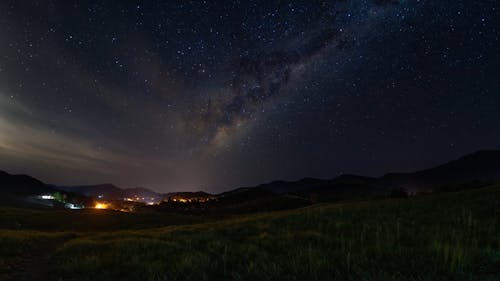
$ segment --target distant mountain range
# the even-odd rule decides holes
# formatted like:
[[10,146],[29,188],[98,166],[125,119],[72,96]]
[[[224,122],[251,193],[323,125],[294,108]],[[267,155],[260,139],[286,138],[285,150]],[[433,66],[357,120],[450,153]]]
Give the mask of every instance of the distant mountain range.
[[403,189],[410,193],[454,190],[480,186],[500,182],[500,151],[494,150],[482,150],[435,167],[410,173],[390,173],[380,177],[369,177],[354,175],[342,175],[333,179],[327,180],[307,178],[292,182],[278,181],[260,185],[256,187],[276,193],[293,193],[305,196],[317,201],[333,201],[357,198],[361,199],[370,197],[385,196],[395,189]]
[[0,191],[3,196],[10,196],[38,194],[59,190],[65,192],[70,192],[92,197],[100,197],[110,200],[116,200],[135,197],[159,200],[175,196],[193,197],[214,196],[223,202],[239,203],[280,198],[307,200],[311,202],[336,201],[370,198],[381,196],[387,196],[393,189],[404,189],[410,192],[419,192],[442,191],[480,186],[500,181],[500,151],[494,150],[485,150],[473,153],[439,166],[410,173],[392,173],[379,177],[367,177],[355,175],[342,175],[333,179],[324,179],[306,178],[296,181],[277,181],[252,187],[240,188],[215,195],[202,192],[177,192],[162,194],[143,187],[125,189],[109,184],[78,186],[58,186],[48,185],[34,178],[24,175],[13,175],[0,171]]
[[164,194],[158,193],[146,188],[141,187],[131,188],[126,188],[126,189],[118,187],[112,184],[107,183],[107,184],[92,185],[76,186],[57,186],[56,188],[63,191],[79,193],[80,194],[91,197],[96,197],[113,200],[119,200],[125,198],[139,197],[140,198],[154,198],[158,200],[162,199],[164,196]]

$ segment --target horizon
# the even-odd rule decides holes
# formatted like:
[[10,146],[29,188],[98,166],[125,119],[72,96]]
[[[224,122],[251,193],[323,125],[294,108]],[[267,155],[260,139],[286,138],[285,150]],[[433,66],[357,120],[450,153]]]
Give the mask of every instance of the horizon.
[[481,149],[500,149],[500,112],[497,108],[500,88],[499,17],[495,2],[478,2],[374,1],[284,1],[202,2],[151,1],[146,3],[130,1],[53,2],[49,5],[3,1],[0,9],[0,169],[31,175],[48,183],[60,185],[110,183],[129,188],[146,187],[159,192],[201,190],[211,193],[278,180],[294,180],[306,177],[331,178],[341,174],[376,176],[393,171],[414,171],[442,163]]
[[191,192],[204,192],[210,194],[219,194],[243,188],[251,188],[280,182],[291,183],[307,179],[312,179],[324,181],[333,180],[343,176],[353,176],[370,178],[375,179],[381,178],[385,176],[397,174],[409,174],[434,169],[469,156],[491,152],[500,153],[500,150],[492,149],[480,149],[455,158],[449,159],[447,161],[418,169],[409,171],[403,171],[391,170],[378,175],[368,175],[349,173],[344,173],[336,175],[332,177],[318,178],[320,177],[303,177],[292,179],[275,179],[270,181],[240,186],[234,186],[217,190],[211,192],[203,189],[197,189],[195,188],[186,190],[176,189],[165,191],[159,191],[152,187],[142,186],[134,186],[130,187],[118,185],[112,182],[83,184],[58,184],[46,182],[32,175],[20,173],[14,173],[0,169],[0,172],[4,172],[11,175],[29,176],[41,181],[49,186],[64,187],[80,187],[103,186],[109,185],[123,190],[140,189],[145,189],[160,194]]

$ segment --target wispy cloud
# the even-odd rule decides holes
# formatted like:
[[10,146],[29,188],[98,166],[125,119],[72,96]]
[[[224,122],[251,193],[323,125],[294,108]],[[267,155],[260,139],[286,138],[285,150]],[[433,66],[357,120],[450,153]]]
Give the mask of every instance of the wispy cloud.
[[0,155],[8,156],[12,159],[41,162],[67,169],[91,171],[101,174],[113,173],[114,170],[109,167],[142,165],[136,161],[132,161],[132,157],[113,151],[108,148],[102,147],[89,140],[74,137],[47,127],[43,122],[36,122],[38,116],[28,108],[8,95],[0,93]]

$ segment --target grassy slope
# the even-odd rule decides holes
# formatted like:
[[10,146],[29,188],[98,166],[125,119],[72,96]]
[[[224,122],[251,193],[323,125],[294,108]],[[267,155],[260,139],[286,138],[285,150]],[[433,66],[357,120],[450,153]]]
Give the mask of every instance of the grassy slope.
[[[323,204],[296,210],[240,217],[240,218],[202,224],[169,226],[161,228],[93,233],[50,233],[8,230],[0,232],[1,257],[0,262],[0,279],[27,280],[41,273],[48,280],[336,280],[500,280],[500,185],[466,192],[449,193],[411,199],[370,201],[346,204]],[[23,257],[51,252],[50,258],[23,264]],[[17,277],[19,271],[26,272]]]

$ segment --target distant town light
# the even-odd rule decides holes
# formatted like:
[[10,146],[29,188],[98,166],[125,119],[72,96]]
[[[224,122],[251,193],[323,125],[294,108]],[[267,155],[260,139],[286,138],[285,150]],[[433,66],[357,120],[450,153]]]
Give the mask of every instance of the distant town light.
[[83,209],[83,207],[79,205],[71,203],[66,203],[65,206],[65,208],[76,210],[77,209]]
[[109,208],[108,204],[104,203],[99,203],[99,202],[95,204],[94,208],[97,209],[105,209]]

